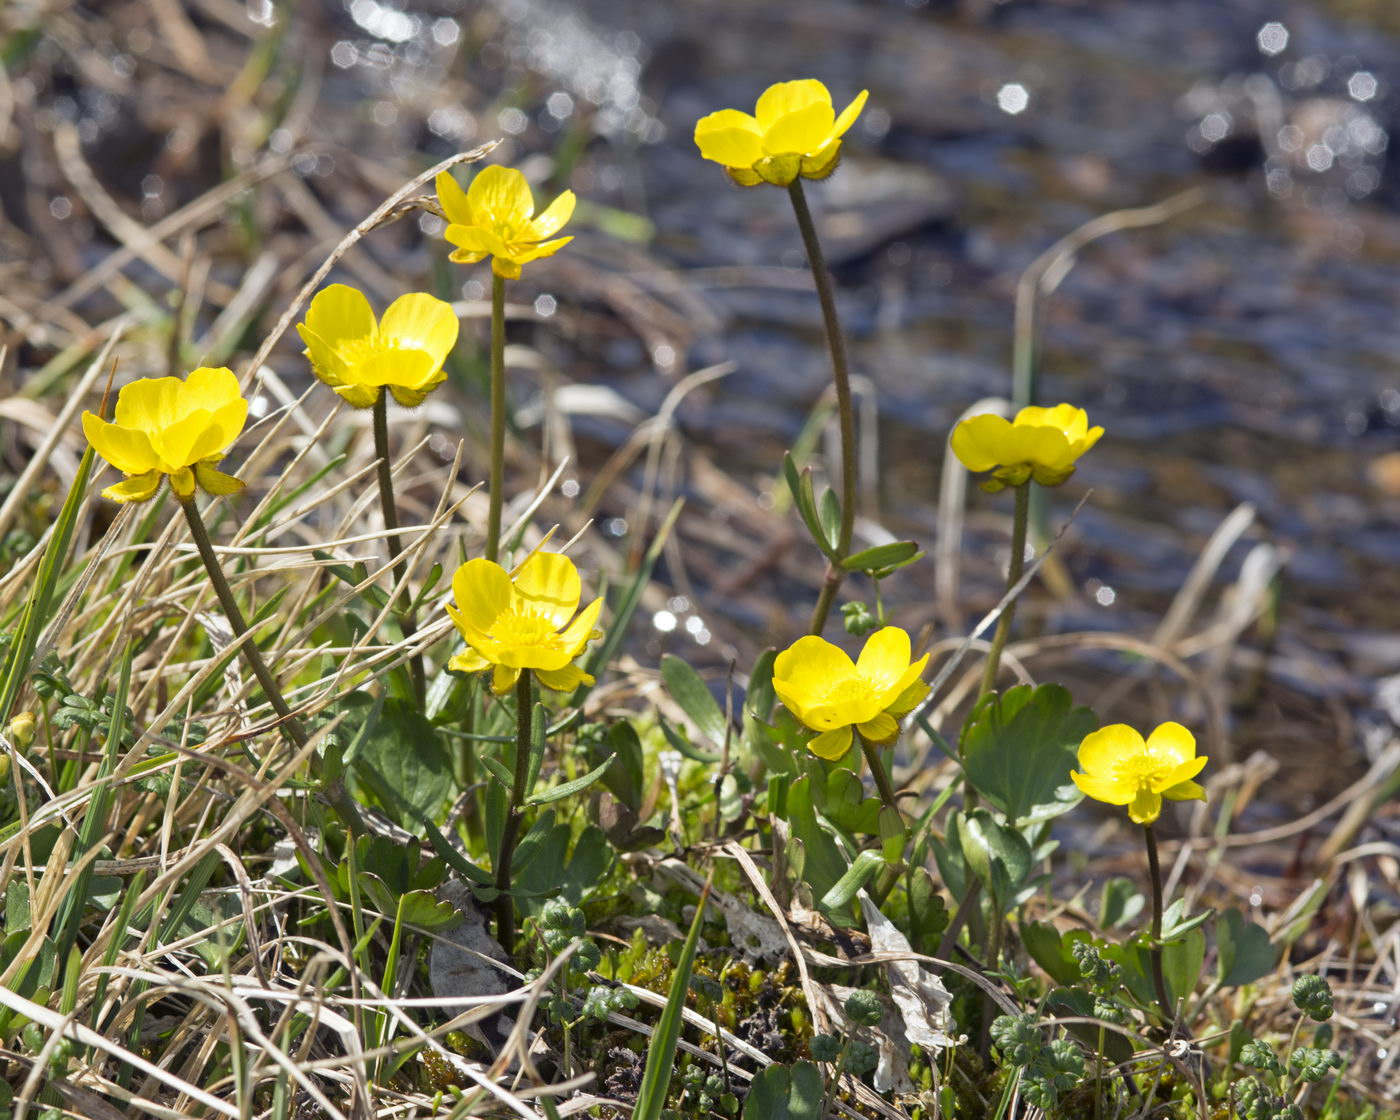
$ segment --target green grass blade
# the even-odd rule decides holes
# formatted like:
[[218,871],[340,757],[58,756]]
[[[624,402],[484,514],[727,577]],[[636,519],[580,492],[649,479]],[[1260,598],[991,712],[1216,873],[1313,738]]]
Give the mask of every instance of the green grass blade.
[[[122,655],[117,686],[112,702],[112,712],[103,748],[103,754],[90,803],[84,817],[74,855],[75,860],[80,860],[102,841],[108,829],[108,813],[113,797],[110,780],[115,769],[125,728],[126,705],[129,693],[134,643],[129,642]],[[87,902],[94,864],[93,860],[88,860],[78,873],[60,909],[54,932],[59,944],[60,959],[64,961],[75,944]]]
[[713,872],[702,890],[691,927],[676,964],[666,1004],[648,1048],[648,1057],[632,1120],[659,1120],[665,1103],[674,1067],[675,1055],[682,1025],[682,1017],[703,921],[705,908],[713,877]]
[[39,570],[0,676],[0,726],[8,722],[14,702],[28,676],[41,633],[49,619],[92,469],[94,453],[90,445],[83,456],[39,566]]

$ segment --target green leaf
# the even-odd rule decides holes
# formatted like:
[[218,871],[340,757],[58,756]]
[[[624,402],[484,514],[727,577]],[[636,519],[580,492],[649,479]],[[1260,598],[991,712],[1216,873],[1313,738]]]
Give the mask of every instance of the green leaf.
[[616,756],[617,764],[608,768],[602,776],[603,785],[622,803],[635,813],[640,810],[643,795],[644,767],[644,756],[639,736],[630,722],[622,719],[609,727],[604,742],[591,744],[589,762],[595,766],[606,753]]
[[828,489],[823,492],[819,509],[820,525],[826,544],[826,550],[834,559],[839,545],[842,512],[840,502],[833,490]]
[[1167,907],[1163,914],[1161,936],[1163,943],[1171,942],[1198,928],[1214,914],[1214,909],[1208,909],[1191,917],[1186,917],[1186,899],[1178,899]]
[[[812,803],[811,778],[805,775],[789,785],[787,797],[788,820],[794,837],[803,844],[804,854],[800,876],[811,888],[814,899],[823,899],[847,872],[849,866],[833,836],[818,820]],[[849,908],[836,908],[827,915],[838,926],[854,925],[855,919]]]
[[715,748],[723,748],[731,725],[705,682],[686,661],[667,653],[661,659],[661,673],[668,691],[697,729]]
[[1267,932],[1257,924],[1246,920],[1239,910],[1232,908],[1221,913],[1216,924],[1216,937],[1218,949],[1217,974],[1222,987],[1235,987],[1252,983],[1270,974],[1278,963],[1281,951],[1270,942]]
[[909,940],[914,951],[929,954],[933,952],[951,917],[942,894],[938,891],[928,870],[922,866],[914,866],[908,875]]
[[576,841],[568,867],[560,884],[560,895],[575,905],[580,903],[589,892],[599,884],[615,862],[614,852],[607,842],[607,837],[597,826],[589,825],[583,829]]
[[791,452],[784,456],[784,474],[796,508],[813,541],[829,559],[835,560],[834,542],[829,537],[823,526],[814,492],[811,467],[804,468],[799,472]]
[[697,762],[708,765],[718,764],[721,757],[718,753],[702,750],[693,744],[683,729],[673,727],[663,716],[657,715],[658,723],[669,745],[685,757]]
[[820,900],[819,905],[822,910],[838,910],[848,907],[860,889],[873,877],[876,872],[887,865],[883,855],[878,851],[866,850],[859,853],[854,861],[845,872]]
[[616,756],[611,755],[598,766],[580,777],[534,794],[527,798],[526,803],[532,805],[548,804],[580,792],[597,782],[611,766]]
[[824,1091],[824,1080],[818,1067],[809,1062],[799,1062],[791,1067],[775,1064],[769,1066],[754,1077],[745,1101],[742,1120],[820,1120]]
[[1109,929],[1131,922],[1144,908],[1146,899],[1133,881],[1125,877],[1115,877],[1105,882],[1100,893],[1099,923],[1102,928]]
[[746,709],[755,719],[765,722],[769,719],[776,701],[776,693],[773,687],[773,669],[778,651],[770,646],[761,653],[755,663],[749,678],[746,699]]
[[659,1120],[666,1101],[675,1064],[675,1058],[689,986],[710,887],[708,880],[701,893],[690,929],[675,965],[666,1003],[650,1041],[647,1060],[631,1120]]
[[1015,822],[1046,821],[1067,811],[1083,797],[1069,778],[1081,742],[1098,724],[1091,709],[1074,706],[1069,691],[1058,685],[1048,684],[1034,688],[1019,685],[1002,694],[989,694],[975,707],[964,728],[962,740],[966,773],[978,792]]
[[419,816],[432,818],[451,795],[453,780],[447,756],[432,724],[408,702],[392,698],[385,701],[377,719],[358,749],[353,765],[354,771],[402,827],[410,828],[417,824]]
[[[1038,921],[1022,922],[1019,928],[1023,945],[1030,956],[1056,982],[1063,985],[1073,985],[1079,983],[1083,977],[1071,951],[1071,936],[1063,935],[1050,923]],[[1084,935],[1082,939],[1088,940],[1087,931],[1073,931]]]
[[1202,972],[1206,948],[1206,939],[1203,929],[1193,927],[1185,936],[1164,946],[1162,953],[1163,974],[1174,1003],[1190,995],[1195,991]]
[[848,571],[869,571],[898,566],[904,566],[918,556],[918,548],[914,541],[896,541],[862,550],[843,560],[841,566]]
[[1000,823],[986,810],[979,809],[962,814],[961,827],[963,850],[968,865],[1004,906],[1010,906],[1015,893],[1026,880],[1032,865],[1032,854],[1029,844],[1019,831]]
[[[849,769],[837,766],[827,775],[823,813],[836,826],[853,835],[874,835],[879,831],[881,804],[878,798],[866,797],[864,787],[859,777]],[[820,768],[813,775],[813,782],[820,781]]]

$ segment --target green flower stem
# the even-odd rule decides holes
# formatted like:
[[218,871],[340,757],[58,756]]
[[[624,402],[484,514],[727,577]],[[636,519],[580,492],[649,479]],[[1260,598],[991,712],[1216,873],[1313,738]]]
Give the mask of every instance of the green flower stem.
[[[198,551],[235,638],[242,639],[250,630],[220,565],[204,522],[193,497],[179,501]],[[279,726],[283,734],[295,748],[304,747],[308,741],[307,733],[283,695],[277,682],[253,641],[244,639],[240,646],[240,652],[252,671],[268,701],[279,717]],[[340,779],[325,784],[323,795],[353,833],[360,834],[366,830],[358,807]],[[317,765],[314,755],[312,765]]]
[[[403,558],[397,511],[393,488],[387,424],[387,390],[381,390],[372,408],[374,437],[379,495],[396,584],[402,585],[396,612],[404,640],[411,640],[417,631],[415,614],[412,604],[412,594],[405,581],[406,563]],[[408,664],[415,696],[421,708],[425,700],[426,691],[422,652],[413,654]]]
[[[839,322],[833,288],[800,177],[789,185],[789,193],[819,298],[832,365],[838,410],[841,448],[841,517],[836,552],[838,561],[850,555],[857,503],[857,460],[854,411],[850,386],[844,335]],[[839,563],[829,563],[820,593],[809,624],[810,633],[819,635],[824,627],[845,573]]]
[[1156,994],[1168,1026],[1174,1026],[1176,1016],[1166,985],[1163,971],[1161,938],[1162,932],[1163,901],[1162,878],[1158,851],[1153,824],[1146,824],[1144,830],[1152,892],[1151,940],[1150,957]]
[[897,813],[900,812],[894,789],[880,757],[878,747],[868,741],[857,732],[856,735],[860,742],[862,750],[874,776],[881,799],[885,806]]
[[521,671],[516,683],[517,731],[510,803],[501,841],[495,886],[499,893],[496,900],[497,940],[508,955],[514,952],[515,922],[514,903],[509,894],[513,856],[522,821],[531,748],[533,708],[533,679],[531,670],[526,669]]
[[488,528],[484,554],[486,559],[496,563],[499,557],[503,496],[504,450],[506,401],[504,356],[505,336],[505,279],[493,273],[490,366],[490,434],[491,438],[490,459]]
[[[1024,566],[1030,499],[1030,481],[1014,486],[1015,498],[1010,560],[1006,586],[1008,592],[1021,580]],[[979,695],[986,695],[995,689],[1001,656],[1010,634],[1016,607],[1016,600],[1012,599],[1005,607],[999,619],[985,665]]]

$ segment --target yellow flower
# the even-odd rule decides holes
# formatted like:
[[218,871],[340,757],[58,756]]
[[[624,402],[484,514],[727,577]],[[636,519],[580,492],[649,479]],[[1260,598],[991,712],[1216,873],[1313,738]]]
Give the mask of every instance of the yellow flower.
[[912,710],[928,692],[928,685],[919,678],[928,660],[927,654],[912,664],[910,635],[898,627],[885,627],[871,634],[855,664],[844,651],[819,636],[807,635],[779,654],[774,663],[773,689],[799,722],[820,733],[807,745],[817,755],[828,760],[840,759],[851,746],[853,726],[870,743],[887,743],[899,734],[897,719]]
[[391,303],[378,323],[368,299],[356,288],[336,283],[318,292],[309,305],[305,323],[297,325],[315,375],[355,408],[373,407],[386,387],[402,406],[417,407],[429,392],[445,379],[443,364],[457,340],[459,324],[450,304],[425,293],[405,294]]
[[491,255],[494,274],[508,279],[519,278],[523,264],[552,255],[574,238],[570,236],[547,241],[571,218],[577,201],[573,191],[566,190],[536,216],[534,198],[524,175],[516,169],[495,165],[483,169],[464,192],[449,172],[439,173],[435,183],[439,202],[449,222],[444,237],[456,247],[450,258],[454,262],[475,263]]
[[1103,434],[1102,426],[1089,428],[1086,411],[1063,403],[1050,408],[1031,406],[1019,410],[1013,423],[995,414],[978,415],[960,422],[950,437],[952,449],[964,466],[974,472],[994,470],[993,478],[982,487],[994,492],[1007,485],[1020,485],[1032,478],[1043,486],[1058,486],[1073,474],[1076,461],[1096,443]]
[[246,422],[248,403],[242,396],[237,377],[227,368],[200,367],[184,378],[137,379],[120,389],[115,410],[115,422],[107,422],[88,410],[82,414],[83,430],[95,452],[128,477],[103,491],[104,496],[119,502],[142,502],[154,497],[162,478],[168,476],[173,490],[182,501],[193,497],[197,485],[215,496],[237,493],[244,485],[241,481],[214,468],[228,447],[236,440]]
[[821,81],[805,79],[773,84],[758,99],[755,116],[733,109],[720,110],[699,120],[693,136],[704,158],[722,164],[733,181],[745,187],[763,182],[786,187],[799,176],[822,180],[834,171],[840,158],[841,138],[857,119],[869,93],[864,90],[836,117],[830,93]]
[[600,597],[578,612],[582,584],[574,563],[562,554],[537,552],[528,557],[513,574],[488,559],[472,559],[458,568],[452,580],[456,605],[446,608],[469,648],[449,661],[449,668],[469,673],[493,668],[492,689],[501,695],[513,688],[522,670],[532,670],[542,686],[565,692],[594,679],[572,663],[590,640],[602,634],[595,627],[603,603]]
[[1157,727],[1145,742],[1139,732],[1124,724],[1109,725],[1087,736],[1079,746],[1078,759],[1083,771],[1070,772],[1075,785],[1089,797],[1112,805],[1127,806],[1132,822],[1148,826],[1160,817],[1163,797],[1171,800],[1206,799],[1205,789],[1194,780],[1207,763],[1207,756],[1196,756],[1196,743],[1192,733],[1176,722],[1166,722]]

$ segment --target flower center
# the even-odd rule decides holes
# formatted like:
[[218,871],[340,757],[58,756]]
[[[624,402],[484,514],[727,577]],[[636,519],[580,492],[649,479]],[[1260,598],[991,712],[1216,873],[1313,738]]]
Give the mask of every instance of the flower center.
[[1114,763],[1114,775],[1119,781],[1131,784],[1140,789],[1153,789],[1163,784],[1176,765],[1172,760],[1148,753],[1134,755]]
[[545,646],[555,644],[559,636],[553,623],[547,617],[532,611],[522,611],[513,609],[502,613],[493,625],[488,635],[492,640],[509,647],[524,647]]
[[864,702],[873,699],[874,690],[870,681],[863,677],[858,676],[845,679],[834,685],[827,693],[825,702],[832,706]]

